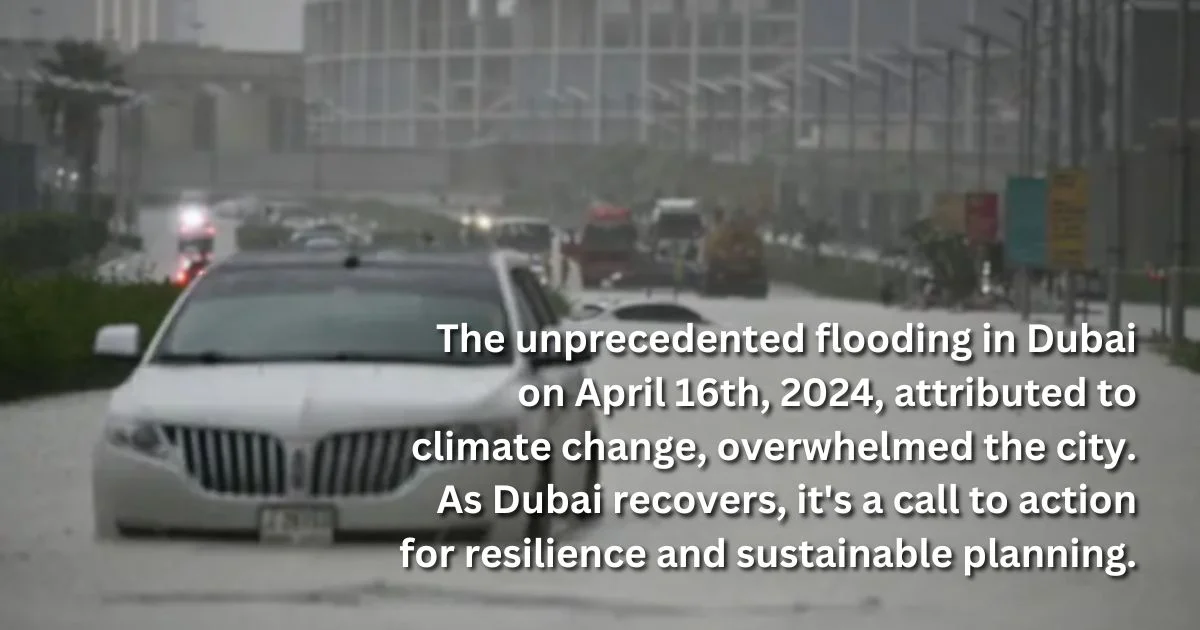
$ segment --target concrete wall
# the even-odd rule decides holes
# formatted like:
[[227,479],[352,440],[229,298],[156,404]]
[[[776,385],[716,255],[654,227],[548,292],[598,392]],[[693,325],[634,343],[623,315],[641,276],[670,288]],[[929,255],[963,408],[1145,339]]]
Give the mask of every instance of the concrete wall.
[[251,93],[247,94],[228,93],[215,96],[215,120],[217,128],[217,147],[220,152],[242,153],[268,150],[270,146],[271,112],[269,95]]

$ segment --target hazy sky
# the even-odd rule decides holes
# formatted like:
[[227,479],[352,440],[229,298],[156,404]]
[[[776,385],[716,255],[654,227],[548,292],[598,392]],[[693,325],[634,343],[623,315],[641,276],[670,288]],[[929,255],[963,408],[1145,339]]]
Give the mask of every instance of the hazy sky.
[[195,0],[199,5],[199,18],[205,25],[202,37],[205,43],[233,49],[264,50],[299,50],[301,46],[301,22],[304,0]]

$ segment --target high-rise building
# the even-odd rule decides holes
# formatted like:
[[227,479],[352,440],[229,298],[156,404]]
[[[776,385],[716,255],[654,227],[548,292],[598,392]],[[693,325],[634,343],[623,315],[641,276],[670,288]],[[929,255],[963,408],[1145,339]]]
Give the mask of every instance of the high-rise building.
[[194,0],[6,0],[0,3],[0,36],[15,39],[42,39],[53,40],[65,38],[113,41],[122,48],[133,49],[145,41],[175,41],[187,36],[186,26],[193,18],[186,17]]
[[[934,39],[967,49],[971,46],[960,25],[975,21],[1012,36],[1017,24],[1003,14],[1005,0],[308,0],[304,18],[308,97],[324,124],[315,125],[325,142],[352,145],[397,146],[461,145],[476,142],[617,142],[634,138],[658,142],[709,143],[717,150],[734,150],[748,138],[773,136],[788,127],[802,136],[818,114],[812,67],[831,67],[835,59],[858,64],[865,73],[881,71],[864,59],[867,54],[895,56],[896,45],[916,47]],[[922,116],[944,116],[935,76],[923,82]],[[845,91],[830,89],[828,112],[844,117],[848,105]],[[885,106],[902,116],[908,105],[898,81]],[[856,106],[868,116],[882,107],[877,96],[859,96]],[[962,82],[962,98],[970,104],[970,80]]]

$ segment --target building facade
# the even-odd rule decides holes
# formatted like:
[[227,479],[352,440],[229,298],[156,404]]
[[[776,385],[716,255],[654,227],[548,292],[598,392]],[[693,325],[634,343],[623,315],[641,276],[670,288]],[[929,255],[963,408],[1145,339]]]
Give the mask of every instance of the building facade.
[[[934,40],[967,49],[971,44],[960,25],[975,22],[1015,40],[1017,23],[1005,15],[1005,0],[309,0],[304,16],[307,98],[318,117],[313,131],[323,142],[355,146],[458,146],[492,142],[608,143],[633,140],[710,148],[713,152],[744,152],[747,144],[762,143],[793,129],[798,143],[814,137],[821,113],[810,66],[832,69],[845,60],[866,72],[881,73],[868,56],[896,57],[896,45],[918,48]],[[886,110],[902,126],[909,102],[898,80],[886,96],[866,77],[856,82],[855,119],[870,120]],[[943,89],[934,73],[920,81],[923,138],[935,143],[945,119]],[[846,88],[827,91],[825,124],[828,143],[847,145],[850,101]],[[898,148],[907,135],[887,126],[854,135],[862,145],[882,137]],[[960,121],[969,137],[972,69],[960,83]]]
[[160,41],[176,41],[187,36],[190,23],[194,20],[194,0],[8,0],[0,3],[0,23],[7,32],[0,32],[0,37],[15,39],[55,40],[64,38],[112,41],[124,49],[133,49],[145,42]]

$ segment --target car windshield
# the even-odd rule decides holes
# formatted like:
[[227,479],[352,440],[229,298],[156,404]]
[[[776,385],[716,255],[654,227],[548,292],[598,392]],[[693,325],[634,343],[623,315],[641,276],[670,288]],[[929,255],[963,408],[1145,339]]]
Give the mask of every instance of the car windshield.
[[656,220],[655,230],[660,238],[691,238],[703,232],[703,223],[700,214],[691,212],[665,212]]
[[170,323],[151,360],[157,363],[285,362],[397,362],[448,365],[504,364],[511,361],[511,353],[445,352],[439,325],[464,323],[476,332],[508,331],[508,321],[495,275],[483,270],[435,268],[358,268],[266,268],[218,271],[202,280]]
[[637,239],[637,231],[632,223],[623,223],[599,224],[595,223],[585,226],[581,239],[581,246],[585,249],[595,251],[626,251],[635,248]]
[[552,247],[553,235],[550,226],[542,223],[514,223],[501,225],[496,228],[496,241],[499,246],[532,253],[547,251]]

